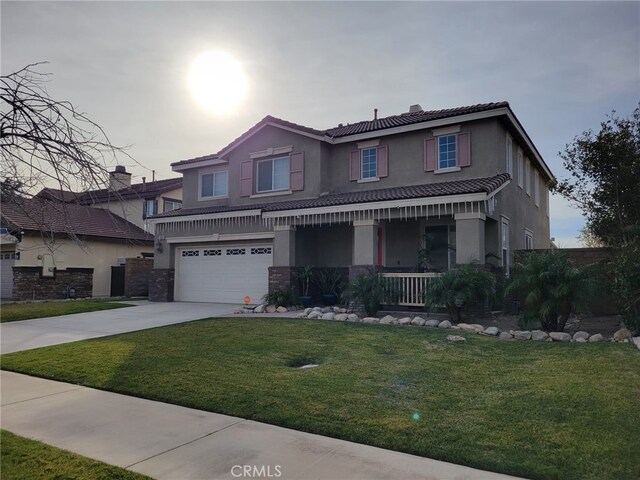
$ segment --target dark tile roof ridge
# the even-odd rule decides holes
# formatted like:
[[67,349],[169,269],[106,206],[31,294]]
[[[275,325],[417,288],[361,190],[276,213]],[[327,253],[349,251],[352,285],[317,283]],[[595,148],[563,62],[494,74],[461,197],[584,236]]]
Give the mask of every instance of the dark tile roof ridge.
[[174,177],[174,178],[158,180],[150,182],[142,182],[133,184],[129,187],[115,191],[108,189],[108,188],[84,192],[78,197],[82,203],[99,200],[118,200],[121,198],[142,197],[150,195],[155,193],[156,195],[165,191],[176,189],[181,187],[183,179],[182,177]]
[[367,190],[334,193],[320,197],[271,203],[234,206],[200,207],[187,209],[179,209],[150,217],[156,219],[220,213],[250,210],[261,210],[265,212],[270,212],[308,208],[319,208],[343,205],[398,200],[403,199],[424,198],[475,193],[492,193],[510,179],[510,174],[503,173],[490,177],[484,177],[414,185]]

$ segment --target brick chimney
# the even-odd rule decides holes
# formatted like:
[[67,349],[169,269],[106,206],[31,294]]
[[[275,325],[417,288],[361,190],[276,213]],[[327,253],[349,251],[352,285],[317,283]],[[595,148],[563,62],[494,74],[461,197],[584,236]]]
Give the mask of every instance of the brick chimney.
[[116,166],[114,171],[109,173],[109,189],[113,191],[118,191],[127,188],[131,187],[131,174],[127,172],[125,166]]

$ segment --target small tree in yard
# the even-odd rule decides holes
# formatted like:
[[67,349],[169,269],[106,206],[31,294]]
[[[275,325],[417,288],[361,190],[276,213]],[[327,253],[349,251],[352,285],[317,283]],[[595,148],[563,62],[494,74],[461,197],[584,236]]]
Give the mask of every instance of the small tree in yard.
[[443,306],[447,309],[451,320],[460,321],[463,311],[475,304],[484,305],[495,297],[496,279],[493,274],[485,270],[480,269],[477,264],[469,263],[456,270],[448,272],[432,280],[424,292],[425,309],[430,310]]
[[342,296],[344,303],[352,303],[361,304],[365,312],[369,316],[375,316],[380,309],[383,302],[392,303],[396,303],[400,295],[399,291],[392,281],[377,274],[374,270],[370,270],[367,274],[358,274],[356,278],[349,283]]
[[583,235],[590,239],[591,243],[614,248],[614,256],[609,265],[615,295],[618,301],[619,312],[630,329],[640,331],[640,306],[638,302],[640,287],[640,107],[627,119],[611,116],[602,124],[599,132],[588,131],[575,138],[572,144],[567,146],[565,152],[560,154],[571,177],[563,180],[556,186],[556,190],[580,208],[587,217],[587,224]]
[[539,326],[546,331],[562,331],[569,317],[573,313],[584,312],[592,290],[587,271],[573,266],[567,256],[559,250],[537,252],[528,252],[518,261],[514,267],[511,278],[506,289],[506,294],[514,293],[524,299],[524,324],[528,327],[535,327]]

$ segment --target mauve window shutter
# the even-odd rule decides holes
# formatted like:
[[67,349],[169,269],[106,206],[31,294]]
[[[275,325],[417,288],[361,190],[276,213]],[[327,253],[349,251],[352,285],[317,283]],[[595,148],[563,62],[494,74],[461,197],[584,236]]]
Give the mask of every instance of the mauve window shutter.
[[249,196],[252,194],[253,186],[252,178],[253,168],[253,162],[251,160],[247,161],[241,162],[240,167],[240,196]]
[[459,133],[457,136],[458,162],[458,167],[465,167],[470,166],[471,162],[470,153],[470,135],[468,131],[464,133]]
[[435,171],[436,167],[436,138],[432,138],[425,140],[425,154],[424,167],[426,172]]
[[377,177],[384,177],[388,176],[388,151],[387,146],[379,146],[377,149]]
[[304,152],[299,153],[293,153],[289,155],[290,161],[290,190],[295,191],[304,190]]
[[361,172],[360,171],[361,167],[360,162],[360,153],[359,149],[351,152],[350,157],[350,181],[356,181],[360,179]]

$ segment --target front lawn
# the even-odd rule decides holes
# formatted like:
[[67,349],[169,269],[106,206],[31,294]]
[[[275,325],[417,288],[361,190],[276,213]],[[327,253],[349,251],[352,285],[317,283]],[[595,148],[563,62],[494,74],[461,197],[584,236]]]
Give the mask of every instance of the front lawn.
[[[466,344],[448,344],[443,339],[452,331],[306,320],[238,318],[205,320],[4,355],[1,368],[260,421],[484,469],[532,478],[583,479],[640,479],[640,457],[636,454],[640,439],[640,352],[629,344],[558,344],[531,342],[510,342],[468,334]],[[318,362],[318,368],[301,369],[290,366]]]
[[2,473],[2,479],[21,480],[69,479],[98,480],[150,480],[148,477],[117,467],[87,458],[37,441],[24,438],[0,429],[1,457],[0,466]]
[[0,322],[9,322],[23,320],[56,316],[120,308],[132,306],[127,304],[114,302],[109,299],[89,299],[85,300],[78,300],[24,303],[3,304],[0,308]]

